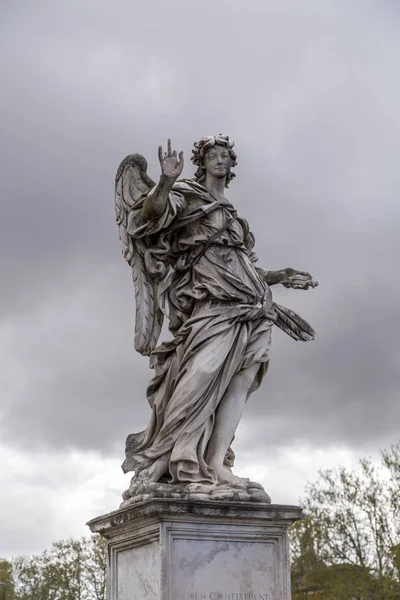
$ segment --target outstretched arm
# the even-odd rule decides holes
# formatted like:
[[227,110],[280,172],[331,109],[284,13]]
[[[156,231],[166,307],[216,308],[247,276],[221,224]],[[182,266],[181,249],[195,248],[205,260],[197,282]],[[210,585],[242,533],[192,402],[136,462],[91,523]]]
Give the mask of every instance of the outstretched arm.
[[159,217],[165,210],[169,193],[170,193],[175,182],[181,174],[184,166],[183,156],[183,152],[179,152],[179,159],[176,151],[172,150],[171,140],[168,138],[167,151],[164,156],[161,145],[158,150],[158,155],[161,168],[161,174],[159,182],[149,193],[145,200],[143,205],[142,214],[145,219],[154,219]]
[[284,272],[284,270],[276,271],[269,271],[256,267],[256,269],[261,276],[268,285],[269,286],[275,285],[280,283],[286,278]]

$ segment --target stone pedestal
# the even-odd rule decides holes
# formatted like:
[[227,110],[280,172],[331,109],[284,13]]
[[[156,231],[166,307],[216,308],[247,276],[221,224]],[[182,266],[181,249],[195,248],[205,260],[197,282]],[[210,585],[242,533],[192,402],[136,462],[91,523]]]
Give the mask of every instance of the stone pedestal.
[[88,524],[92,532],[102,534],[108,540],[108,600],[290,600],[290,569],[288,551],[287,527],[303,516],[299,507],[268,504],[215,501],[151,499],[91,520]]

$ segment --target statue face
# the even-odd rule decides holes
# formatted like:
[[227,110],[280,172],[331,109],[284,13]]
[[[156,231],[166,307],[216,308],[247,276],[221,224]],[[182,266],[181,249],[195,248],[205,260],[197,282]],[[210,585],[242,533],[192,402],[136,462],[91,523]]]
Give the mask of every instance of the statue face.
[[232,160],[229,153],[229,150],[224,146],[217,144],[205,153],[204,158],[204,166],[207,173],[217,178],[224,178],[228,174],[230,169],[232,165]]

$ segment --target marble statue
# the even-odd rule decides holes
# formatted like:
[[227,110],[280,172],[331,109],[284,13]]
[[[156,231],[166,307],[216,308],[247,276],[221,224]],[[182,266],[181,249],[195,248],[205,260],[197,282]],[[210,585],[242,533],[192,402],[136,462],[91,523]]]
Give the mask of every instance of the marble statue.
[[[197,168],[193,179],[179,179],[184,165],[183,153],[176,153],[169,139],[166,152],[159,148],[161,175],[157,185],[148,177],[146,160],[139,154],[128,155],[122,162],[116,176],[116,217],[124,256],[132,270],[136,301],[135,350],[148,357],[155,375],[148,385],[147,398],[152,412],[147,430],[128,435],[123,470],[134,474],[130,487],[123,495],[125,505],[153,496],[248,500],[270,502],[269,497],[260,485],[234,475],[232,471],[234,455],[231,445],[246,403],[251,393],[259,387],[268,368],[272,326],[276,325],[295,340],[308,341],[314,339],[314,331],[298,314],[273,302],[270,286],[281,284],[287,288],[306,289],[317,285],[309,273],[289,268],[277,271],[264,270],[257,266],[253,235],[246,220],[238,213],[224,193],[235,176],[231,169],[238,163],[234,145],[227,135],[206,136],[194,145],[192,161]],[[168,319],[172,340],[160,344],[159,340],[164,318]]]

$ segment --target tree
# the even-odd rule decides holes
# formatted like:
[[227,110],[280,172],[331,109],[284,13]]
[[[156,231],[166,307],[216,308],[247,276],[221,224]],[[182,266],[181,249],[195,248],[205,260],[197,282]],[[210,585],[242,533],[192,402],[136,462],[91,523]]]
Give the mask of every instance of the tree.
[[102,537],[98,535],[85,540],[85,580],[88,593],[87,597],[93,600],[105,600],[106,590],[106,540]]
[[41,555],[29,557],[20,557],[14,561],[14,574],[16,586],[16,596],[18,600],[58,600],[58,583],[49,554],[46,550]]
[[14,600],[15,598],[14,582],[13,575],[13,570],[12,565],[9,561],[0,559],[0,600]]
[[324,578],[326,571],[326,564],[319,558],[313,528],[313,521],[308,515],[305,520],[297,523],[293,525],[290,531],[291,541],[292,565],[292,597],[296,600],[306,600],[312,595],[318,594],[323,586]]
[[45,551],[40,555],[19,558],[14,561],[14,569],[17,594],[15,600],[104,600],[106,583],[105,540],[99,536],[93,536],[89,538],[83,538],[79,540],[67,540],[54,543],[49,551]]
[[361,460],[357,469],[351,471],[343,468],[321,471],[317,481],[306,488],[307,495],[303,505],[308,519],[293,526],[291,533],[293,540],[293,581],[294,597],[299,599],[311,597],[309,593],[318,591],[319,597],[333,600],[348,599],[399,600],[400,593],[400,444],[381,454],[379,466],[368,460]]

